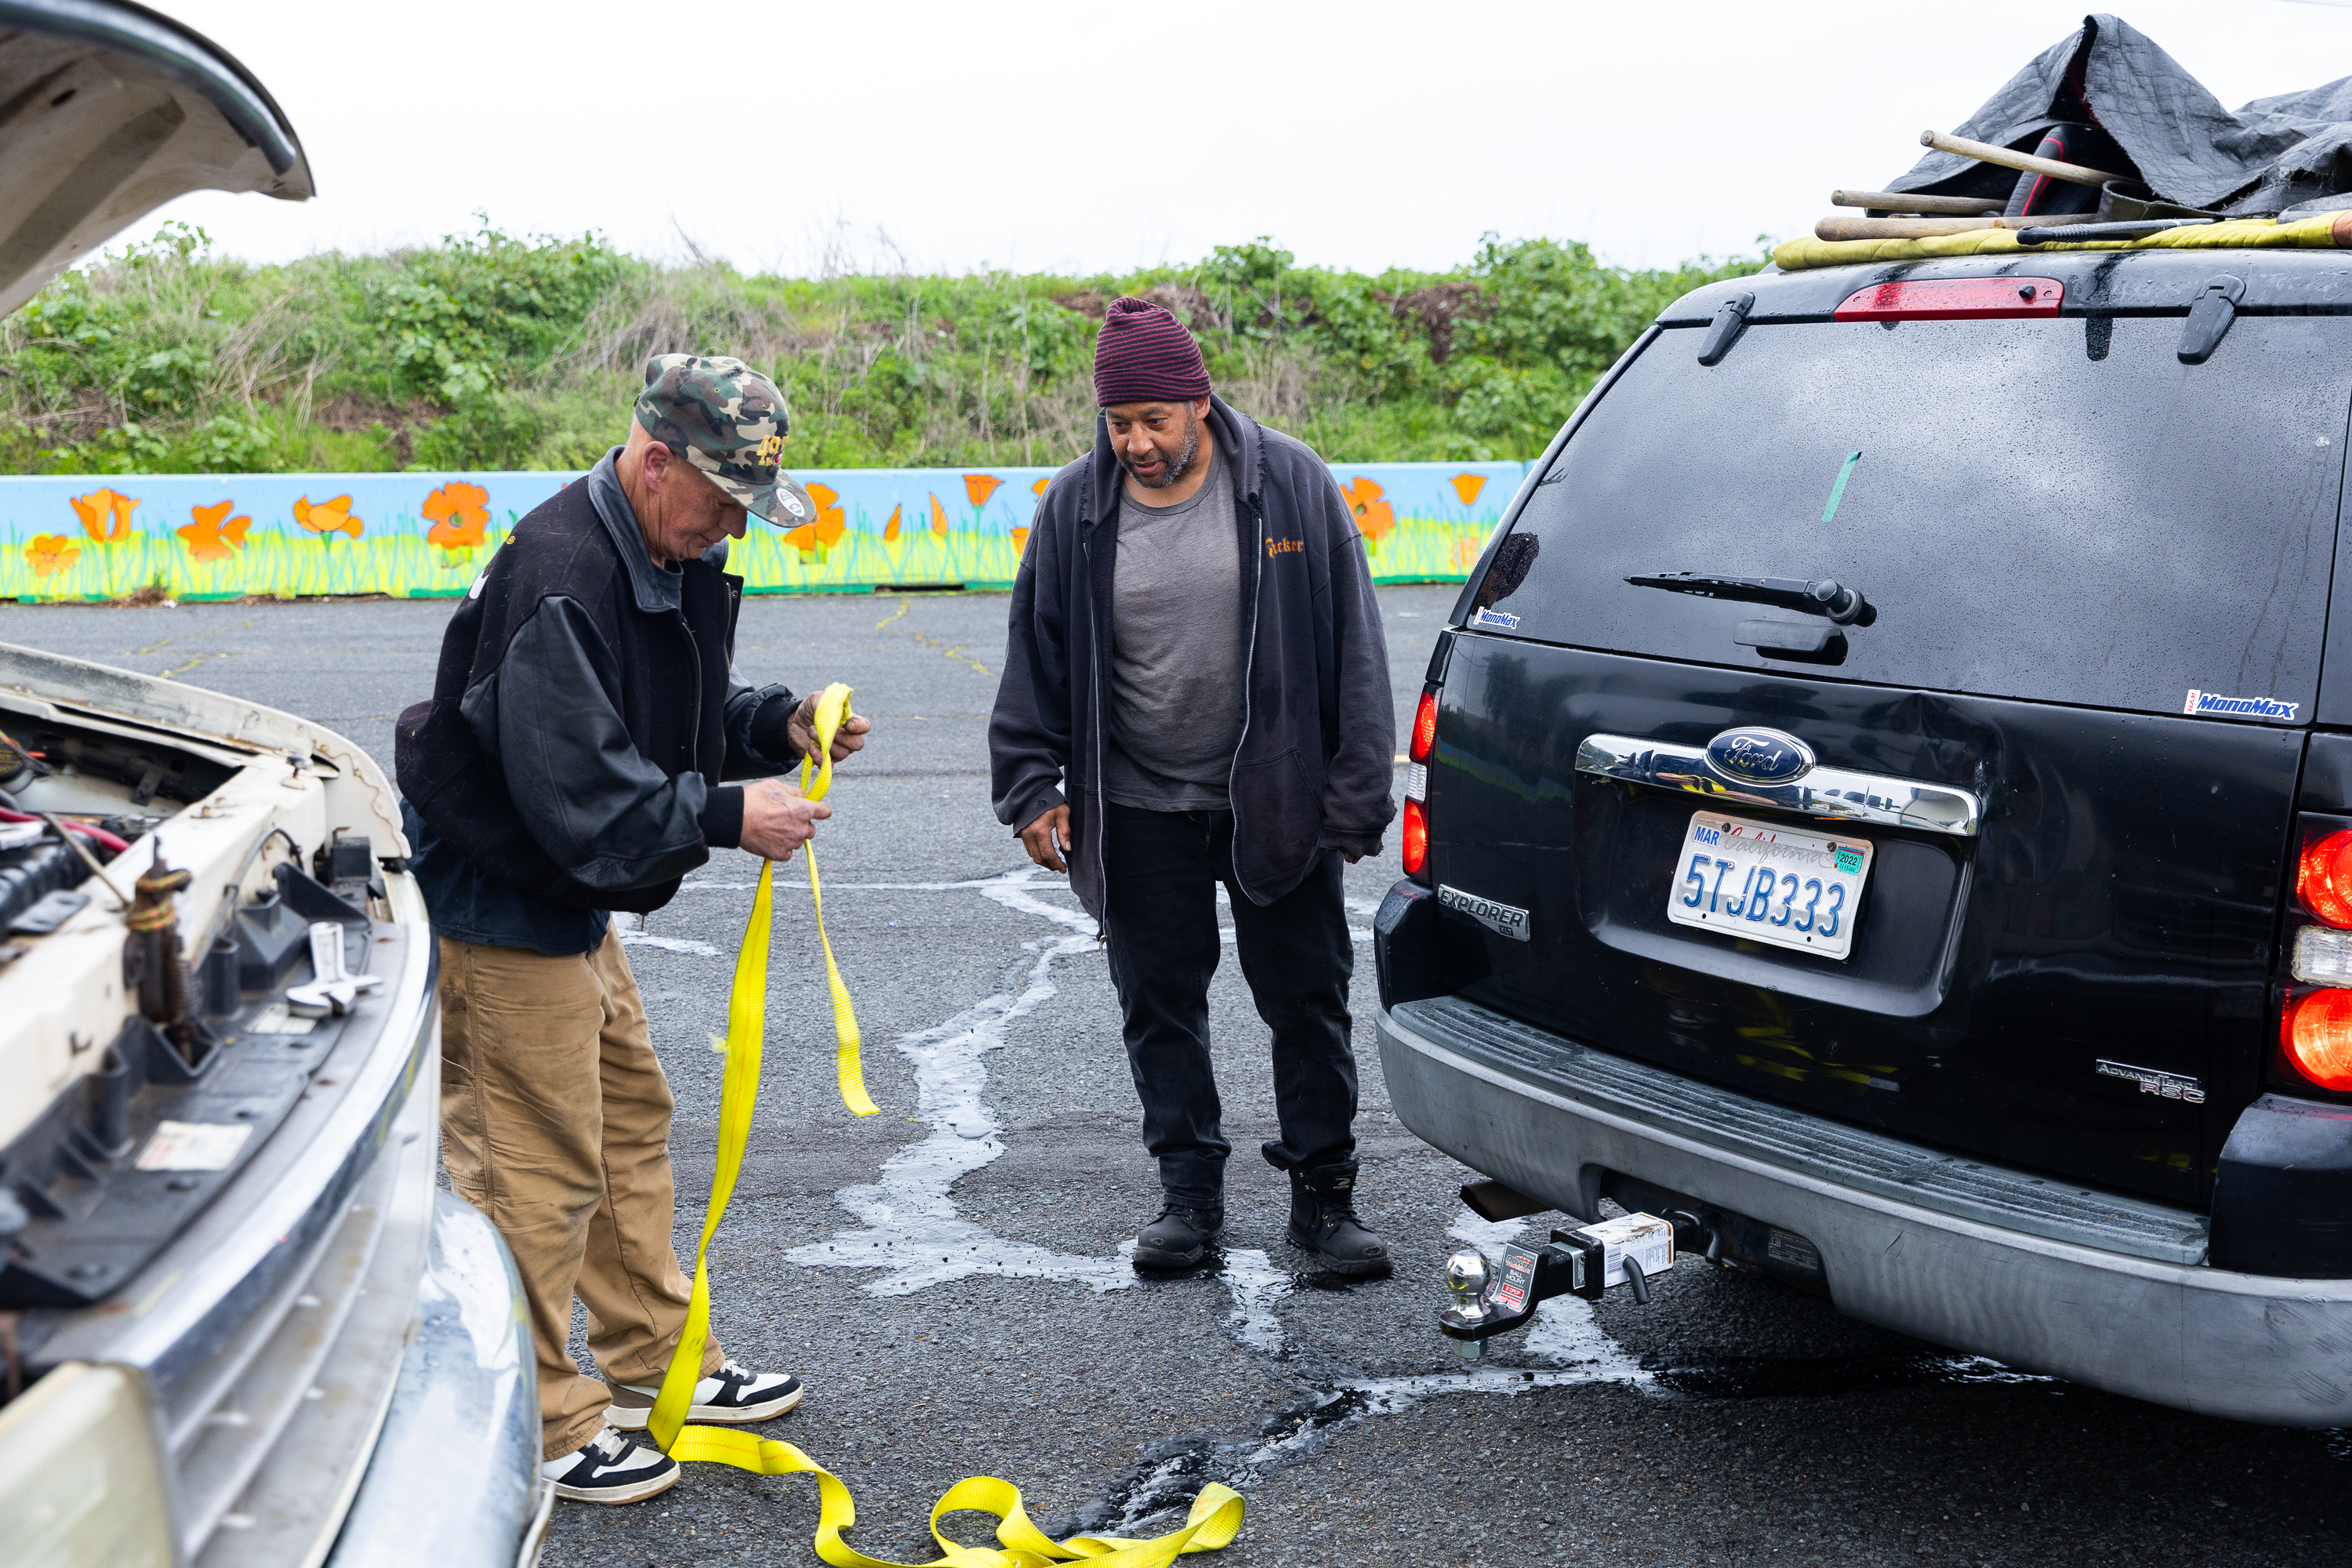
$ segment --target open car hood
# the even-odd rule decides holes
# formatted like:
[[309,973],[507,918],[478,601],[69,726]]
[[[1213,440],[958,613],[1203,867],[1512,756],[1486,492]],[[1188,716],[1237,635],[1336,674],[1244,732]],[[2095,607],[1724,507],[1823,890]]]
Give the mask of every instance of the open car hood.
[[290,124],[258,80],[222,49],[181,25],[127,0],[0,0],[0,316],[15,310],[64,268],[166,201],[195,190],[255,191],[286,200],[307,200],[314,192],[308,160]]

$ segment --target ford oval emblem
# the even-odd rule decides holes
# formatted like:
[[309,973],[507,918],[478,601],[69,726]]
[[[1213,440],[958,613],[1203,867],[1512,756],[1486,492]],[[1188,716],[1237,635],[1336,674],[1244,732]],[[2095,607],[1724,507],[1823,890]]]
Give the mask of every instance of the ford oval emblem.
[[1811,749],[1795,736],[1772,729],[1753,726],[1731,729],[1717,734],[1706,746],[1705,755],[1709,767],[1725,777],[1738,783],[1781,785],[1801,777],[1815,765],[1816,758]]

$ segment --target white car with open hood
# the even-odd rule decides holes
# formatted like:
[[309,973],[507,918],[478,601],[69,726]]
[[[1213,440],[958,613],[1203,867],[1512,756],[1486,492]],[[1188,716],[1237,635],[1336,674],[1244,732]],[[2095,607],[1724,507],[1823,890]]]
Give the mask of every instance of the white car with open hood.
[[[405,1563],[526,1565],[535,1558],[551,1494],[540,1485],[532,1356],[510,1263],[488,1222],[436,1185],[439,1060],[434,942],[387,778],[363,751],[317,725],[233,698],[0,644],[0,1539],[10,1564],[85,1568]],[[15,309],[64,267],[173,195],[208,187],[305,199],[312,187],[299,141],[260,84],[217,47],[148,9],[112,0],[0,0],[0,311]]]

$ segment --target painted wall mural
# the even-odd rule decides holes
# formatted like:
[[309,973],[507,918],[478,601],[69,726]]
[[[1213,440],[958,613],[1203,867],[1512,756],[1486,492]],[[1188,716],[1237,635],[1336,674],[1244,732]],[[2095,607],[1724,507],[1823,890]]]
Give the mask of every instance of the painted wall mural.
[[[351,595],[445,597],[462,594],[518,520],[579,475],[546,472],[229,476],[25,477],[0,479],[0,599],[106,601],[153,588],[182,601]],[[931,469],[793,470],[818,505],[814,521],[785,532],[756,524],[730,557],[751,593],[856,591],[898,585],[1008,586],[1016,574],[1038,497],[1055,469],[1011,468],[974,471]],[[1364,538],[1375,578],[1384,582],[1461,580],[1524,478],[1527,463],[1335,465],[1332,472]]]

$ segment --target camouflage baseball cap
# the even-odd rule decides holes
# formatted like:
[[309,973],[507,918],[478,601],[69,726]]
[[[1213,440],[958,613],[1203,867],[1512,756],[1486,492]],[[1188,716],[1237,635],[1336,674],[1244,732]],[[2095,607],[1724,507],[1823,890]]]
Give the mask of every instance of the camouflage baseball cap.
[[778,468],[790,420],[783,397],[772,380],[735,358],[674,353],[653,356],[646,364],[646,385],[635,403],[635,418],[647,433],[681,456],[752,514],[775,526],[787,529],[814,521],[817,510],[804,489]]

